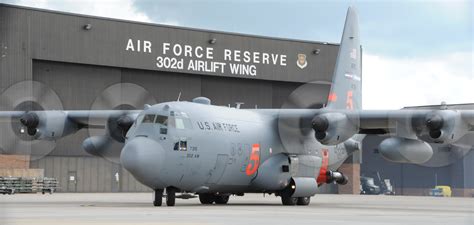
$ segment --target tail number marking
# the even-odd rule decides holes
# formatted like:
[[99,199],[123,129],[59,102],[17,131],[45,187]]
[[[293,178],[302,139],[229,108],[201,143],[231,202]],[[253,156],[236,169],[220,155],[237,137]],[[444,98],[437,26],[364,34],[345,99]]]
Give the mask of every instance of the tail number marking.
[[260,160],[260,148],[259,144],[253,144],[251,154],[249,160],[250,160],[249,163],[246,168],[246,175],[249,176],[255,174],[258,169]]

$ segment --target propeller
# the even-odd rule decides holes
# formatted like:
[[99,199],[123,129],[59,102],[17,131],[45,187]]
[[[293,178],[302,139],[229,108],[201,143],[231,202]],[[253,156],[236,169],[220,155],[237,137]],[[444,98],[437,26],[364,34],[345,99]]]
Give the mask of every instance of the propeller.
[[20,122],[28,129],[26,130],[28,135],[33,136],[36,134],[37,134],[37,128],[39,124],[39,118],[37,114],[32,112],[30,112],[23,114],[20,118]]
[[425,122],[426,126],[429,130],[429,136],[434,139],[435,139],[439,138],[442,134],[441,130],[442,126],[443,128],[444,122],[443,118],[439,115],[435,114],[436,115],[431,115],[427,117]]
[[[116,163],[120,163],[120,153],[124,143],[126,134],[134,122],[134,118],[129,117],[125,112],[124,114],[108,118],[107,120],[99,121],[100,126],[92,126],[88,128],[90,138],[86,139],[83,143],[84,149],[91,154],[100,156],[107,160]],[[113,110],[111,109],[128,110],[141,109],[146,104],[156,104],[155,98],[144,88],[136,84],[130,83],[117,83],[106,88],[95,100],[91,106],[91,110]],[[98,124],[95,120],[93,124]]]
[[446,144],[429,143],[433,150],[433,155],[431,159],[424,163],[419,165],[426,167],[441,167],[448,166],[458,161],[463,159],[471,150],[474,150],[474,134],[471,133],[467,134],[459,140],[454,143]]
[[62,110],[63,106],[59,96],[50,88],[44,84],[37,81],[21,81],[7,88],[0,96],[0,111],[25,111],[25,113],[18,118],[10,118],[8,121],[0,123],[0,149],[2,154],[15,154],[30,155],[30,160],[36,160],[42,158],[51,152],[56,146],[56,142],[49,140],[36,140],[37,128],[40,122],[38,115],[31,111],[56,110]]
[[[295,89],[288,97],[281,107],[283,109],[315,109],[322,108],[326,103],[327,99],[327,95],[331,86],[331,82],[321,81],[313,81],[304,84]],[[308,139],[314,139],[311,118],[309,120],[297,117],[278,117],[278,129],[281,141],[287,153],[299,153],[304,150],[295,146],[301,146],[305,143],[310,143],[305,140]],[[308,146],[308,149],[315,149],[314,147]]]
[[414,115],[409,115],[405,118],[396,120],[392,119],[391,123],[397,122],[396,130],[391,132],[395,134],[394,136],[402,137],[412,139],[418,139],[423,141],[427,141],[433,150],[433,155],[430,160],[422,164],[417,165],[428,167],[442,167],[451,165],[464,157],[473,149],[474,143],[474,134],[468,133],[458,140],[451,143],[433,143],[432,139],[436,139],[441,137],[442,133],[441,129],[448,122],[444,120],[443,117],[436,113],[432,113],[427,115],[414,113]]

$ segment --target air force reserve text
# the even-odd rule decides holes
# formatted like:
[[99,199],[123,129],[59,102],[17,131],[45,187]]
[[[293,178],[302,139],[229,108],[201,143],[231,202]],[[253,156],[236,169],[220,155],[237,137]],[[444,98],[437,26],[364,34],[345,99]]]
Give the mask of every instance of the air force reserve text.
[[[215,52],[213,47],[193,46],[191,45],[163,42],[160,47],[162,48],[157,51],[158,55],[155,63],[157,68],[162,69],[180,70],[198,72],[239,75],[242,76],[258,76],[258,65],[268,65],[286,67],[287,63],[287,55],[281,54],[253,51],[230,49],[224,48],[223,51]],[[128,39],[125,50],[128,51],[146,53],[153,53],[153,45],[151,41]]]

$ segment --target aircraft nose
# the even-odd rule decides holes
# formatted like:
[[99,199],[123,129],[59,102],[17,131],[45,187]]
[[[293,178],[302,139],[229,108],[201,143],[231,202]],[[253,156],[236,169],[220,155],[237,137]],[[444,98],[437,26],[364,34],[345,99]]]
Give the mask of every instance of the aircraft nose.
[[137,180],[146,185],[153,188],[157,188],[163,185],[160,180],[158,176],[163,166],[164,161],[165,153],[161,145],[157,142],[151,139],[144,137],[136,137],[129,141],[128,141],[122,150],[120,158],[122,164]]

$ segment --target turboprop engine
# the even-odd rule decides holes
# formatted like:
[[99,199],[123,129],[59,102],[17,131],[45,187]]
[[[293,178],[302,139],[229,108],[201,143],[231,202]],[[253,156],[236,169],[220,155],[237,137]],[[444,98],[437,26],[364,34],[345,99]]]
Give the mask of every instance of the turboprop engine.
[[433,155],[433,150],[431,146],[427,143],[423,141],[419,140],[409,139],[397,137],[388,138],[381,142],[378,148],[379,152],[386,160],[399,163],[406,163],[421,164],[427,162]]
[[427,115],[424,122],[426,128],[426,132],[422,132],[420,136],[419,134],[420,139],[424,140],[428,142],[441,143],[454,143],[468,133],[468,128],[462,120],[461,113],[457,111],[449,110],[440,110]]
[[82,147],[90,154],[103,157],[118,157],[120,151],[113,151],[121,148],[115,148],[111,146],[114,144],[120,144],[125,142],[125,136],[128,131],[132,125],[134,121],[134,119],[127,115],[122,115],[118,116],[111,117],[107,120],[106,127],[106,135],[92,136],[83,141]]
[[79,128],[76,123],[74,123],[68,119],[67,114],[63,111],[36,111],[34,112],[28,112],[24,114],[20,117],[20,123],[25,127],[19,132],[25,133],[39,140],[46,140],[53,141],[73,133],[77,131]]
[[355,119],[349,119],[346,114],[338,113],[326,113],[314,117],[312,121],[312,126],[315,132],[315,136],[317,140],[321,143],[325,145],[336,145],[344,142],[350,138],[358,132],[358,121]]

